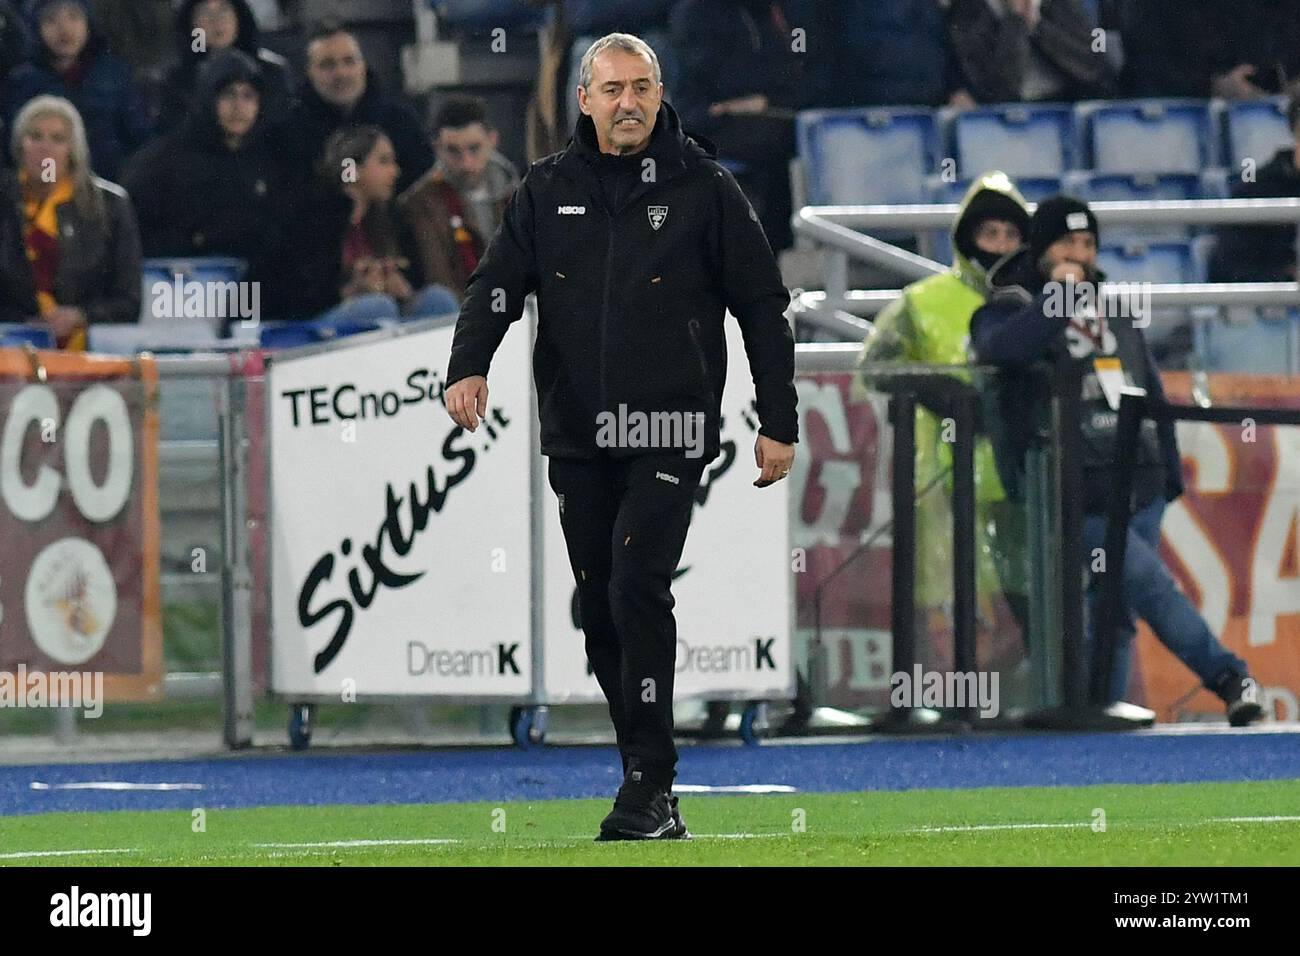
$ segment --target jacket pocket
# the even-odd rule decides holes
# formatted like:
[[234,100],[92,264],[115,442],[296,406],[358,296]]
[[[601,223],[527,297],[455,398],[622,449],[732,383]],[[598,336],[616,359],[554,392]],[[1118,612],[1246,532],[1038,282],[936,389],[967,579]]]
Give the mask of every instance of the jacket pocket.
[[688,332],[697,361],[702,383],[706,393],[711,395],[713,391],[709,374],[706,354],[700,341],[700,323],[693,316],[688,323]]

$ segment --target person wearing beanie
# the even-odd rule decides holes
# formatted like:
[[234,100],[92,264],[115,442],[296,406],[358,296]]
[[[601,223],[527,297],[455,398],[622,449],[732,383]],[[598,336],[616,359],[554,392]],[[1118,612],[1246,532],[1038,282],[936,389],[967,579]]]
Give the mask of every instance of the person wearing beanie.
[[94,171],[109,180],[116,180],[126,157],[148,139],[152,131],[144,103],[134,83],[129,66],[110,53],[92,18],[88,0],[37,0],[28,7],[32,45],[27,62],[15,68],[7,80],[0,109],[6,128],[12,128],[14,118],[26,103],[40,95],[50,95],[71,101],[84,121]]
[[[1092,274],[1090,278],[1095,278],[1096,268],[1096,250],[1099,243],[1099,230],[1095,215],[1085,203],[1072,197],[1060,195],[1047,199],[1039,205],[1030,221],[1027,242],[1030,255],[1033,261],[1041,264],[1044,256],[1050,247],[1060,239],[1082,240],[1082,234],[1090,234],[1092,254],[1083,253],[1070,260]],[[1080,242],[1076,248],[1082,250],[1085,243]]]
[[[1239,727],[1259,719],[1263,712],[1245,663],[1222,645],[1166,569],[1157,549],[1164,506],[1182,493],[1181,463],[1172,422],[1144,419],[1135,449],[1117,449],[1117,413],[1122,387],[1142,387],[1155,402],[1165,401],[1161,380],[1135,316],[1107,316],[1094,286],[1105,278],[1097,266],[1099,231],[1096,217],[1085,203],[1068,196],[1055,196],[1041,203],[1030,220],[1025,248],[999,263],[990,276],[993,291],[971,320],[972,345],[976,360],[1003,368],[993,387],[995,411],[986,423],[992,435],[1000,477],[1013,499],[1023,499],[1025,456],[1038,433],[1045,429],[1051,393],[1032,366],[1045,361],[1058,374],[1077,371],[1082,377],[1080,428],[1083,460],[1084,561],[1105,545],[1112,472],[1123,454],[1135,455],[1131,518],[1122,573],[1125,613],[1108,677],[1108,702],[1119,701],[1127,691],[1137,615],[1146,621],[1159,640],[1226,703],[1229,723]],[[1087,594],[1087,645],[1095,648],[1096,605],[1102,576],[1091,574]]]
[[[988,296],[988,273],[1002,257],[1020,248],[1030,220],[1025,201],[1005,172],[991,171],[977,178],[967,191],[951,230],[955,258],[950,269],[906,286],[901,297],[878,314],[857,363],[866,373],[853,377],[852,396],[865,402],[871,390],[889,390],[889,376],[872,376],[866,369],[878,363],[899,362],[953,365],[966,363],[971,317]],[[929,627],[925,620],[952,597],[951,477],[952,447],[942,439],[941,419],[934,412],[918,407],[916,414],[916,601],[919,633],[936,638],[936,653],[951,655],[951,643]],[[1024,635],[1028,608],[1022,509],[1007,504],[988,439],[981,439],[975,449],[977,591],[983,601],[1001,591]],[[940,476],[948,476],[942,487],[936,483]]]

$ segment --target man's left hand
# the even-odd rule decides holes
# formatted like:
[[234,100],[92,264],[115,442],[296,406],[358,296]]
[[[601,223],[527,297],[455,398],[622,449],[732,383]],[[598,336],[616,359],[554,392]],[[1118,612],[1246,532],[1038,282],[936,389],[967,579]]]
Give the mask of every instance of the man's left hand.
[[58,306],[45,314],[43,318],[50,326],[59,342],[66,342],[77,329],[83,327],[87,324],[86,314],[81,308],[69,306]]
[[794,445],[781,443],[760,433],[757,437],[755,447],[755,456],[756,464],[761,470],[761,474],[754,487],[765,487],[787,476],[793,462],[795,451]]

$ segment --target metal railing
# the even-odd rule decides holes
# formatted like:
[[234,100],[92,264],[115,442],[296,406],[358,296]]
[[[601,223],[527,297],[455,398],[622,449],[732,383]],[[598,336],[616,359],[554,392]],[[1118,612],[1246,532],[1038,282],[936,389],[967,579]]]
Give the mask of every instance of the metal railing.
[[[797,211],[791,220],[795,233],[822,249],[823,291],[805,291],[796,296],[794,308],[798,318],[843,337],[861,339],[869,325],[857,317],[876,314],[901,295],[901,290],[850,290],[849,267],[850,260],[878,267],[910,282],[944,271],[947,266],[863,232],[916,231],[948,228],[961,209],[958,204],[903,205],[808,206]],[[1296,224],[1300,239],[1300,198],[1269,199],[1164,200],[1144,202],[1099,201],[1089,204],[1101,224],[1168,225]],[[1145,288],[1155,309],[1231,305],[1254,306],[1300,306],[1300,283],[1217,283],[1153,284]],[[1124,294],[1110,284],[1101,285],[1101,296]]]

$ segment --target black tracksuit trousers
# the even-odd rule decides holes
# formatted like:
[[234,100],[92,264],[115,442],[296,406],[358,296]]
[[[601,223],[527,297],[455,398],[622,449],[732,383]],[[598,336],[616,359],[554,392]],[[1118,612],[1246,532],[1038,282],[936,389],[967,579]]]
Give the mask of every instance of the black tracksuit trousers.
[[684,547],[698,485],[707,462],[704,457],[688,458],[678,449],[618,458],[603,453],[592,459],[550,457],[548,472],[550,484],[557,496],[562,527],[578,593],[587,658],[608,701],[624,771],[640,770],[650,780],[670,790],[678,756],[673,741],[673,691],[677,634],[670,586]]

